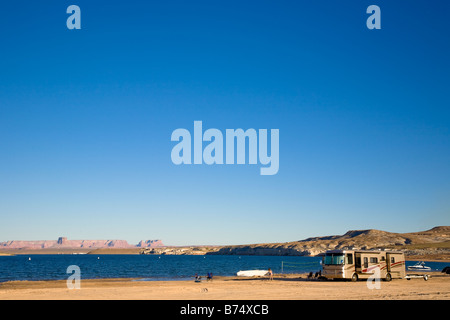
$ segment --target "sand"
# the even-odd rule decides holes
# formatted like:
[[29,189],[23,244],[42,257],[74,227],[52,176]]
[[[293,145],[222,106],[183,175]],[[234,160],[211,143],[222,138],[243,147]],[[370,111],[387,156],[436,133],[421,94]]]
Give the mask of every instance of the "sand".
[[383,300],[387,299],[394,300],[450,300],[450,275],[445,275],[437,272],[432,274],[428,282],[421,279],[395,279],[390,282],[380,281],[380,289],[368,289],[366,281],[351,282],[307,280],[305,275],[275,275],[273,281],[263,278],[218,277],[211,282],[203,281],[199,283],[192,281],[137,281],[133,279],[117,279],[81,280],[81,289],[68,289],[65,281],[17,281],[0,283],[0,300],[137,300],[145,299],[150,300],[312,300]]

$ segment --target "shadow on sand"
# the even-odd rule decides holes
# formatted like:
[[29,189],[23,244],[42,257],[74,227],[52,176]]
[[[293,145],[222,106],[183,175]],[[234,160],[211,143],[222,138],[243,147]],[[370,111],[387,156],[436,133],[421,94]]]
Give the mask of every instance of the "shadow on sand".
[[308,277],[307,273],[306,275],[274,275],[272,280],[271,280],[267,277],[234,277],[226,279],[223,280],[226,281],[263,281],[267,282],[276,281],[292,281],[296,282],[303,281],[309,281],[307,282],[316,281],[314,282],[321,281],[328,281],[326,278],[322,277],[312,278],[308,278]]

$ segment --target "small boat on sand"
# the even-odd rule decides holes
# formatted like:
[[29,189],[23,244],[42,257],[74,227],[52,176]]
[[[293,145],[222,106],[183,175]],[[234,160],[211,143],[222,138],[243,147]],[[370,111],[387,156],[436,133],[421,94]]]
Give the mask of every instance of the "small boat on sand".
[[243,270],[245,271],[241,271],[237,272],[237,276],[253,277],[256,276],[267,276],[269,272],[268,270]]
[[430,271],[431,269],[431,268],[427,266],[426,267],[424,262],[419,262],[412,266],[410,266],[409,265],[408,270],[423,271]]

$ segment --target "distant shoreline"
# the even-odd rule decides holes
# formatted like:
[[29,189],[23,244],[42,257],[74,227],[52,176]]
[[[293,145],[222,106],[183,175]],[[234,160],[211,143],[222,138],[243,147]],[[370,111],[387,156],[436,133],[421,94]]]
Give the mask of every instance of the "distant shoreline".
[[[115,248],[107,249],[95,249],[89,248],[91,249],[7,249],[9,250],[2,249],[0,252],[0,256],[29,255],[49,254],[54,255],[62,254],[71,255],[81,254],[100,255],[140,255],[142,250],[138,248],[128,249],[113,249]],[[450,262],[450,256],[447,254],[425,254],[423,255],[406,255],[406,260],[413,261],[422,261],[445,262]],[[200,252],[193,254],[177,254],[180,255],[206,255]],[[152,255],[166,255],[164,254],[149,254]],[[176,254],[167,254],[170,255],[178,255]],[[309,257],[314,257],[310,255]]]
[[0,243],[0,253],[25,255],[26,254],[131,254],[172,255],[232,255],[243,256],[247,255],[266,256],[299,256],[312,257],[322,254],[327,250],[344,249],[354,248],[364,250],[391,250],[402,251],[408,259],[415,261],[419,260],[436,261],[450,261],[450,226],[438,226],[428,230],[409,233],[396,233],[373,229],[359,230],[349,230],[345,234],[310,238],[291,242],[275,243],[264,243],[244,245],[225,245],[169,246],[163,245],[162,240],[152,240],[142,241],[136,246],[131,246],[124,240],[69,240],[62,236],[58,240],[30,241],[11,241]]

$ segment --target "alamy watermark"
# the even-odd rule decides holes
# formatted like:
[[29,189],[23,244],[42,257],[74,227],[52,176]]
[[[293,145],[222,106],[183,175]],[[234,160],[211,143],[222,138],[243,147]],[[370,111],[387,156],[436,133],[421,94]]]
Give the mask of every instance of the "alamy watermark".
[[80,286],[81,278],[81,271],[79,266],[75,265],[71,265],[67,268],[66,272],[67,274],[71,274],[68,278],[66,282],[68,290],[69,289],[80,289],[81,285]]
[[69,30],[77,29],[81,29],[81,11],[79,6],[75,5],[71,5],[67,8],[66,13],[71,15],[66,19],[66,25]]
[[[71,15],[67,18],[66,25],[69,30],[77,30],[81,29],[81,8],[77,5],[71,5],[67,8],[66,13]],[[381,29],[381,11],[379,6],[375,5],[370,5],[365,12],[368,14],[372,14],[368,18],[366,22],[367,28],[371,30],[376,29]]]
[[367,28],[371,30],[376,29],[381,29],[381,10],[379,6],[375,5],[371,5],[367,8],[366,12],[367,14],[371,14],[368,18],[366,22],[366,24]]
[[378,266],[374,268],[372,272],[372,275],[370,275],[366,282],[366,285],[369,290],[377,289],[378,291],[381,287],[381,279],[380,281],[381,275],[381,271],[379,266]]
[[[205,164],[209,165],[216,164],[235,164],[235,159],[237,164],[245,164],[248,157],[248,164],[255,164],[259,163],[264,166],[260,168],[260,175],[276,175],[279,169],[279,129],[270,129],[270,143],[267,129],[259,129],[258,131],[252,128],[246,130],[240,129],[225,129],[225,151],[224,148],[224,136],[221,130],[213,128],[208,129],[203,132],[203,125],[202,121],[194,121],[193,138],[189,130],[182,128],[177,129],[172,132],[171,141],[179,142],[173,148],[171,152],[171,159],[173,163],[177,165],[184,164]],[[203,142],[209,143],[203,148]],[[248,156],[245,154],[248,148]],[[269,145],[270,147],[270,156],[269,153]]]

